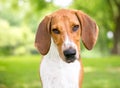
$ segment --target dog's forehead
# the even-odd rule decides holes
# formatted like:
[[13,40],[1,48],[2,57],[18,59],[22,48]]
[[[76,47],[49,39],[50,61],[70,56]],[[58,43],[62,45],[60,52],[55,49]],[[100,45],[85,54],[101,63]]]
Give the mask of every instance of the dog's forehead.
[[57,11],[52,14],[51,13],[52,19],[52,24],[56,24],[62,22],[69,21],[70,22],[74,22],[78,21],[74,11],[69,10],[65,10],[63,9],[58,11]]
[[71,10],[63,9],[61,9],[51,14],[52,15],[56,16],[55,15],[57,16],[62,15],[73,15],[75,12]]
[[74,17],[75,16],[74,12],[75,13],[74,11],[64,9],[60,9],[62,10],[59,10],[55,12],[52,14],[51,15],[52,17],[58,19],[56,18],[61,18],[66,17],[67,18],[71,18],[71,16]]

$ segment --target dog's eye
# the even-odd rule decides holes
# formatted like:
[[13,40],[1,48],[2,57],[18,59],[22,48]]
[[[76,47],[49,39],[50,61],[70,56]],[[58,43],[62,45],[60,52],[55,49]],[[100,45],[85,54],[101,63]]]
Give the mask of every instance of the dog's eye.
[[57,29],[53,29],[52,31],[56,34],[60,34],[60,31]]
[[74,25],[72,29],[73,31],[77,31],[79,29],[79,25]]

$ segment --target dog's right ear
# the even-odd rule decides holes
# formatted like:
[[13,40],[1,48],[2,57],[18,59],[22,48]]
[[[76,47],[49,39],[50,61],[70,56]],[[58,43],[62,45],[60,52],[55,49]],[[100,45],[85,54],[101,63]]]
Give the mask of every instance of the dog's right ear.
[[50,48],[51,40],[50,29],[51,17],[47,16],[46,16],[39,25],[36,35],[35,42],[35,46],[42,55],[46,55],[48,52]]

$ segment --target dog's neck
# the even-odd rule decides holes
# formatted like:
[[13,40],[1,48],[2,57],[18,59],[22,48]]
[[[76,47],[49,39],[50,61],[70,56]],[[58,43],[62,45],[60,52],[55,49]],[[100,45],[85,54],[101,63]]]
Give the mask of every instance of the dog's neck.
[[59,55],[58,51],[56,47],[53,42],[54,41],[52,41],[50,49],[47,55],[43,56],[43,59],[41,63],[40,70],[40,74],[43,85],[43,88],[79,88],[79,80],[80,64],[78,60],[77,62],[77,60],[72,63],[67,63],[63,61]]

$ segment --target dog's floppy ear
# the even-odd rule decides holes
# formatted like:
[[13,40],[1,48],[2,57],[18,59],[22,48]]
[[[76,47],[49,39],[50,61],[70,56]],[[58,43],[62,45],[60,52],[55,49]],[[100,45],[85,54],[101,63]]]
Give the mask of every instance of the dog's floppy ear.
[[98,36],[98,27],[94,21],[87,15],[81,11],[77,10],[76,13],[78,19],[80,23],[82,32],[81,31],[81,35],[82,41],[85,46],[88,50],[91,50],[95,44]]
[[50,29],[50,25],[51,17],[47,16],[46,16],[39,25],[36,35],[35,42],[35,47],[37,47],[37,48],[42,55],[46,55],[48,52],[50,48],[51,40]]

